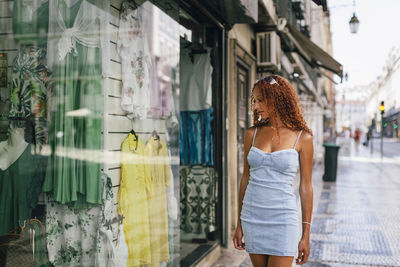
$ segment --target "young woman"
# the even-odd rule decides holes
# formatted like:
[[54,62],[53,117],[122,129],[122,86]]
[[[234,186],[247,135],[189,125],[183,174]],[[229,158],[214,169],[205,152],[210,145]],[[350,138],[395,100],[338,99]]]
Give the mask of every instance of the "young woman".
[[[307,127],[300,109],[298,97],[295,91],[288,81],[279,75],[271,75],[257,81],[253,88],[251,97],[254,116],[254,126],[246,131],[244,143],[245,148],[244,169],[239,191],[239,213],[236,231],[233,240],[235,248],[240,250],[247,249],[254,267],[290,267],[296,255],[296,264],[303,264],[307,262],[310,250],[309,242],[313,202],[312,173],[313,143],[312,131]],[[302,222],[299,221],[297,202],[293,189],[293,181],[300,166],[300,182],[299,191],[301,200]],[[300,238],[300,222],[302,226],[302,234]]]

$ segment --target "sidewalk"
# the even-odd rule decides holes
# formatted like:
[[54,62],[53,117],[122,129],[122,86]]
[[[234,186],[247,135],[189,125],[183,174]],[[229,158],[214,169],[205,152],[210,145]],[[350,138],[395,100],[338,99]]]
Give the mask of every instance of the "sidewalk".
[[[400,161],[392,158],[385,158],[381,159],[377,152],[371,155],[368,147],[360,146],[357,153],[353,143],[349,149],[345,149],[340,153],[337,182],[322,182],[323,166],[315,166],[313,174],[314,200],[314,208],[311,232],[311,255],[308,263],[302,266],[336,266],[400,266],[400,181],[399,177],[400,169]],[[240,252],[231,247],[222,250],[222,256],[212,265],[221,267],[226,266],[252,266],[249,258],[245,252]]]

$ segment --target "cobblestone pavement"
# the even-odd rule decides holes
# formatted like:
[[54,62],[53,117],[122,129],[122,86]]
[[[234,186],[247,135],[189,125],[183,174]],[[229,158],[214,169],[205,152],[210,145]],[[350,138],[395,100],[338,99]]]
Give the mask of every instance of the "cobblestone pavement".
[[[313,173],[313,182],[315,199],[311,233],[311,255],[308,263],[302,266],[308,267],[377,266],[400,266],[400,160],[385,157],[381,159],[377,153],[371,155],[368,148],[362,147],[356,152],[352,143],[350,149],[344,150],[340,153],[337,180],[336,182],[322,182],[321,167]],[[250,260],[246,254],[230,248],[223,250],[221,257],[213,266],[239,266],[243,267],[252,266]]]
[[341,153],[340,157],[337,182],[323,183],[316,210],[313,215],[313,224],[311,234],[311,254],[309,266],[318,266],[323,263],[328,264],[335,263],[339,266],[363,265],[370,266],[400,266],[400,225],[399,221],[400,215],[400,162],[391,158],[381,158],[377,155],[370,155],[368,148],[360,147],[358,152],[351,148],[349,154]]

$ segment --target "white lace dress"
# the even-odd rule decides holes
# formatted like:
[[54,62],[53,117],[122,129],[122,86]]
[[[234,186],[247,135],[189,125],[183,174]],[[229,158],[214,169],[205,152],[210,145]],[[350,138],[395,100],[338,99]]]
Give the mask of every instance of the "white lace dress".
[[146,33],[144,29],[144,18],[148,2],[133,10],[127,2],[123,2],[121,6],[121,11],[117,45],[117,49],[121,59],[122,69],[122,84],[123,82],[121,101],[121,109],[126,112],[128,117],[132,119],[135,118],[141,119],[146,118],[150,107],[150,100],[149,95],[151,58]]

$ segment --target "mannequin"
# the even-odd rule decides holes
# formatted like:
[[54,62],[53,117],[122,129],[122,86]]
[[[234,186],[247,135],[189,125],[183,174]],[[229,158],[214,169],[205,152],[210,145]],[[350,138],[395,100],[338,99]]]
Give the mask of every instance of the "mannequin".
[[0,169],[4,171],[16,161],[20,157],[29,144],[25,142],[24,137],[24,128],[11,128],[9,132],[9,139],[0,143]]

